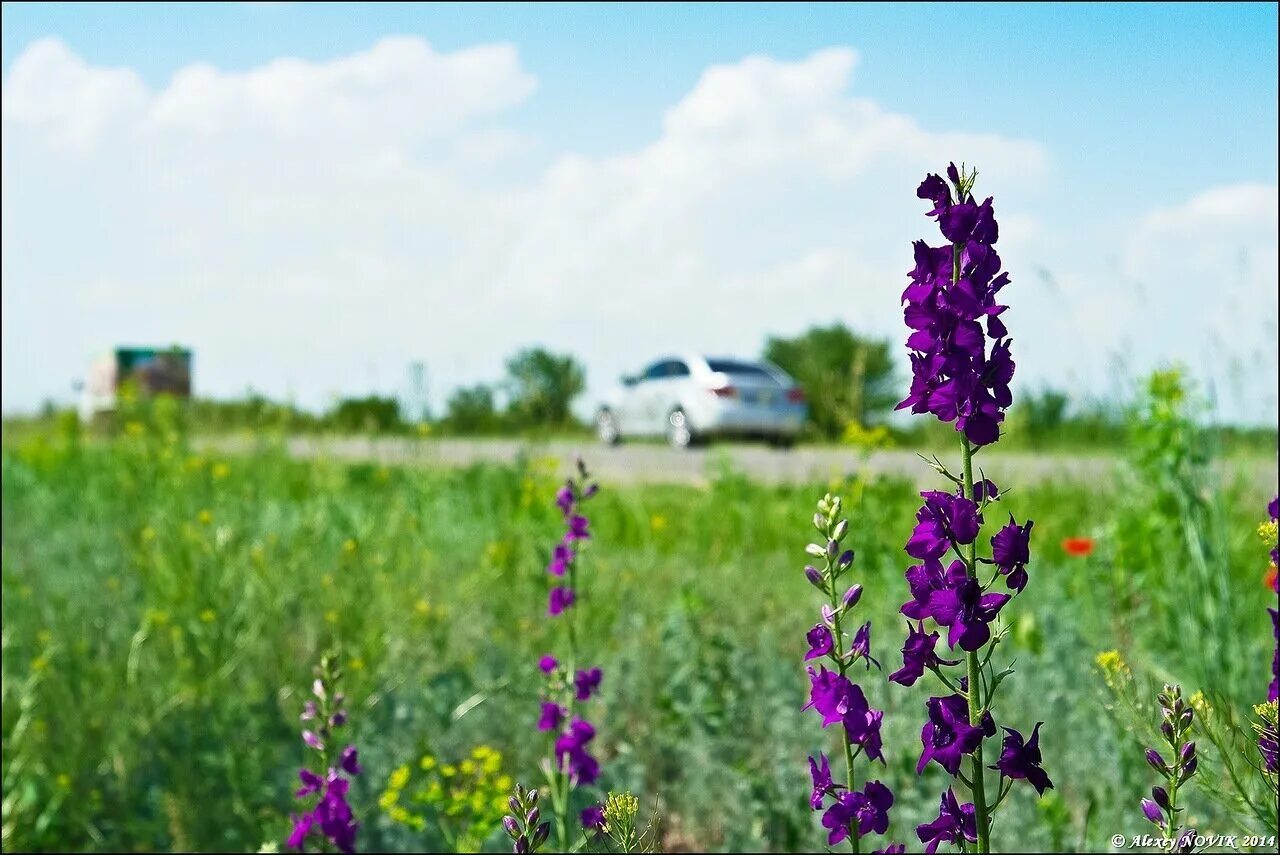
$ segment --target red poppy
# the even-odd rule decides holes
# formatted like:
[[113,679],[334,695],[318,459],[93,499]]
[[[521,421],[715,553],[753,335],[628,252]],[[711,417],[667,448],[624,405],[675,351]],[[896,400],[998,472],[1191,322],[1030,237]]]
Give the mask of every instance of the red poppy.
[[1085,557],[1091,554],[1094,548],[1094,539],[1085,537],[1070,537],[1062,540],[1062,548],[1069,555],[1075,557]]
[[1264,577],[1264,584],[1268,589],[1275,590],[1280,590],[1277,584],[1277,566],[1273,564],[1269,568]]

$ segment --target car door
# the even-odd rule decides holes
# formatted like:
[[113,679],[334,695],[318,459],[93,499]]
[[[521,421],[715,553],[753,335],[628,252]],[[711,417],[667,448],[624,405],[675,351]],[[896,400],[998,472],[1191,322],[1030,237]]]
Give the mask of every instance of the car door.
[[652,379],[647,381],[644,399],[646,411],[645,421],[650,427],[652,433],[660,435],[665,433],[670,412],[679,405],[681,388],[691,374],[684,360],[670,359],[661,362],[654,367]]
[[654,384],[661,379],[665,361],[659,361],[649,365],[637,376],[637,382],[626,389],[623,395],[618,416],[622,430],[629,435],[652,435],[655,431],[652,400]]

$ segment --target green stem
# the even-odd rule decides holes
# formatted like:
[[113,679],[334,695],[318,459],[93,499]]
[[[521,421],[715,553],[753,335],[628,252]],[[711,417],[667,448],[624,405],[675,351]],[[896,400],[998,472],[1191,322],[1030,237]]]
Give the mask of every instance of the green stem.
[[[976,817],[978,851],[985,854],[990,852],[989,827],[989,818],[985,795],[983,754],[982,743],[980,742],[973,755],[972,770],[972,790]],[[981,728],[984,711],[981,694],[981,674],[977,651],[971,651],[966,654],[968,678],[968,707],[971,726]],[[975,500],[972,459],[973,449],[967,437],[962,435],[963,487],[965,498]],[[970,578],[976,579],[977,559],[977,544],[976,539],[968,546],[967,570]]]

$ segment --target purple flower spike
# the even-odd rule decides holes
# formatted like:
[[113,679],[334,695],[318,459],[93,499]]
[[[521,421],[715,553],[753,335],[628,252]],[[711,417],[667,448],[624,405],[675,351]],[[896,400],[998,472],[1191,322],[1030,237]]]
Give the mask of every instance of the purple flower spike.
[[553,656],[547,655],[543,655],[539,661],[538,666],[541,671],[548,674],[554,671],[558,666],[558,662]]

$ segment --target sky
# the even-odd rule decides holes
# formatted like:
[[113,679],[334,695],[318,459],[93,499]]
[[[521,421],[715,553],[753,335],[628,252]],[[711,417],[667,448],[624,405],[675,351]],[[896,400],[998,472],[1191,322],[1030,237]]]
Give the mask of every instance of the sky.
[[1277,12],[1275,4],[1067,5],[461,5],[229,4],[4,4],[2,149],[3,411],[30,411],[47,399],[69,402],[92,357],[119,344],[192,346],[196,393],[225,398],[251,390],[319,409],[341,395],[406,394],[411,363],[422,361],[436,412],[454,387],[500,379],[505,358],[525,345],[575,353],[589,369],[584,411],[624,373],[670,351],[756,356],[767,338],[839,321],[864,334],[904,340],[900,303],[914,239],[938,237],[914,191],[922,177],[955,159],[979,168],[978,196],[995,196],[1019,391],[1056,387],[1082,398],[1124,395],[1141,373],[1176,362],[1199,380],[1222,420],[1274,424],[1277,417]]

